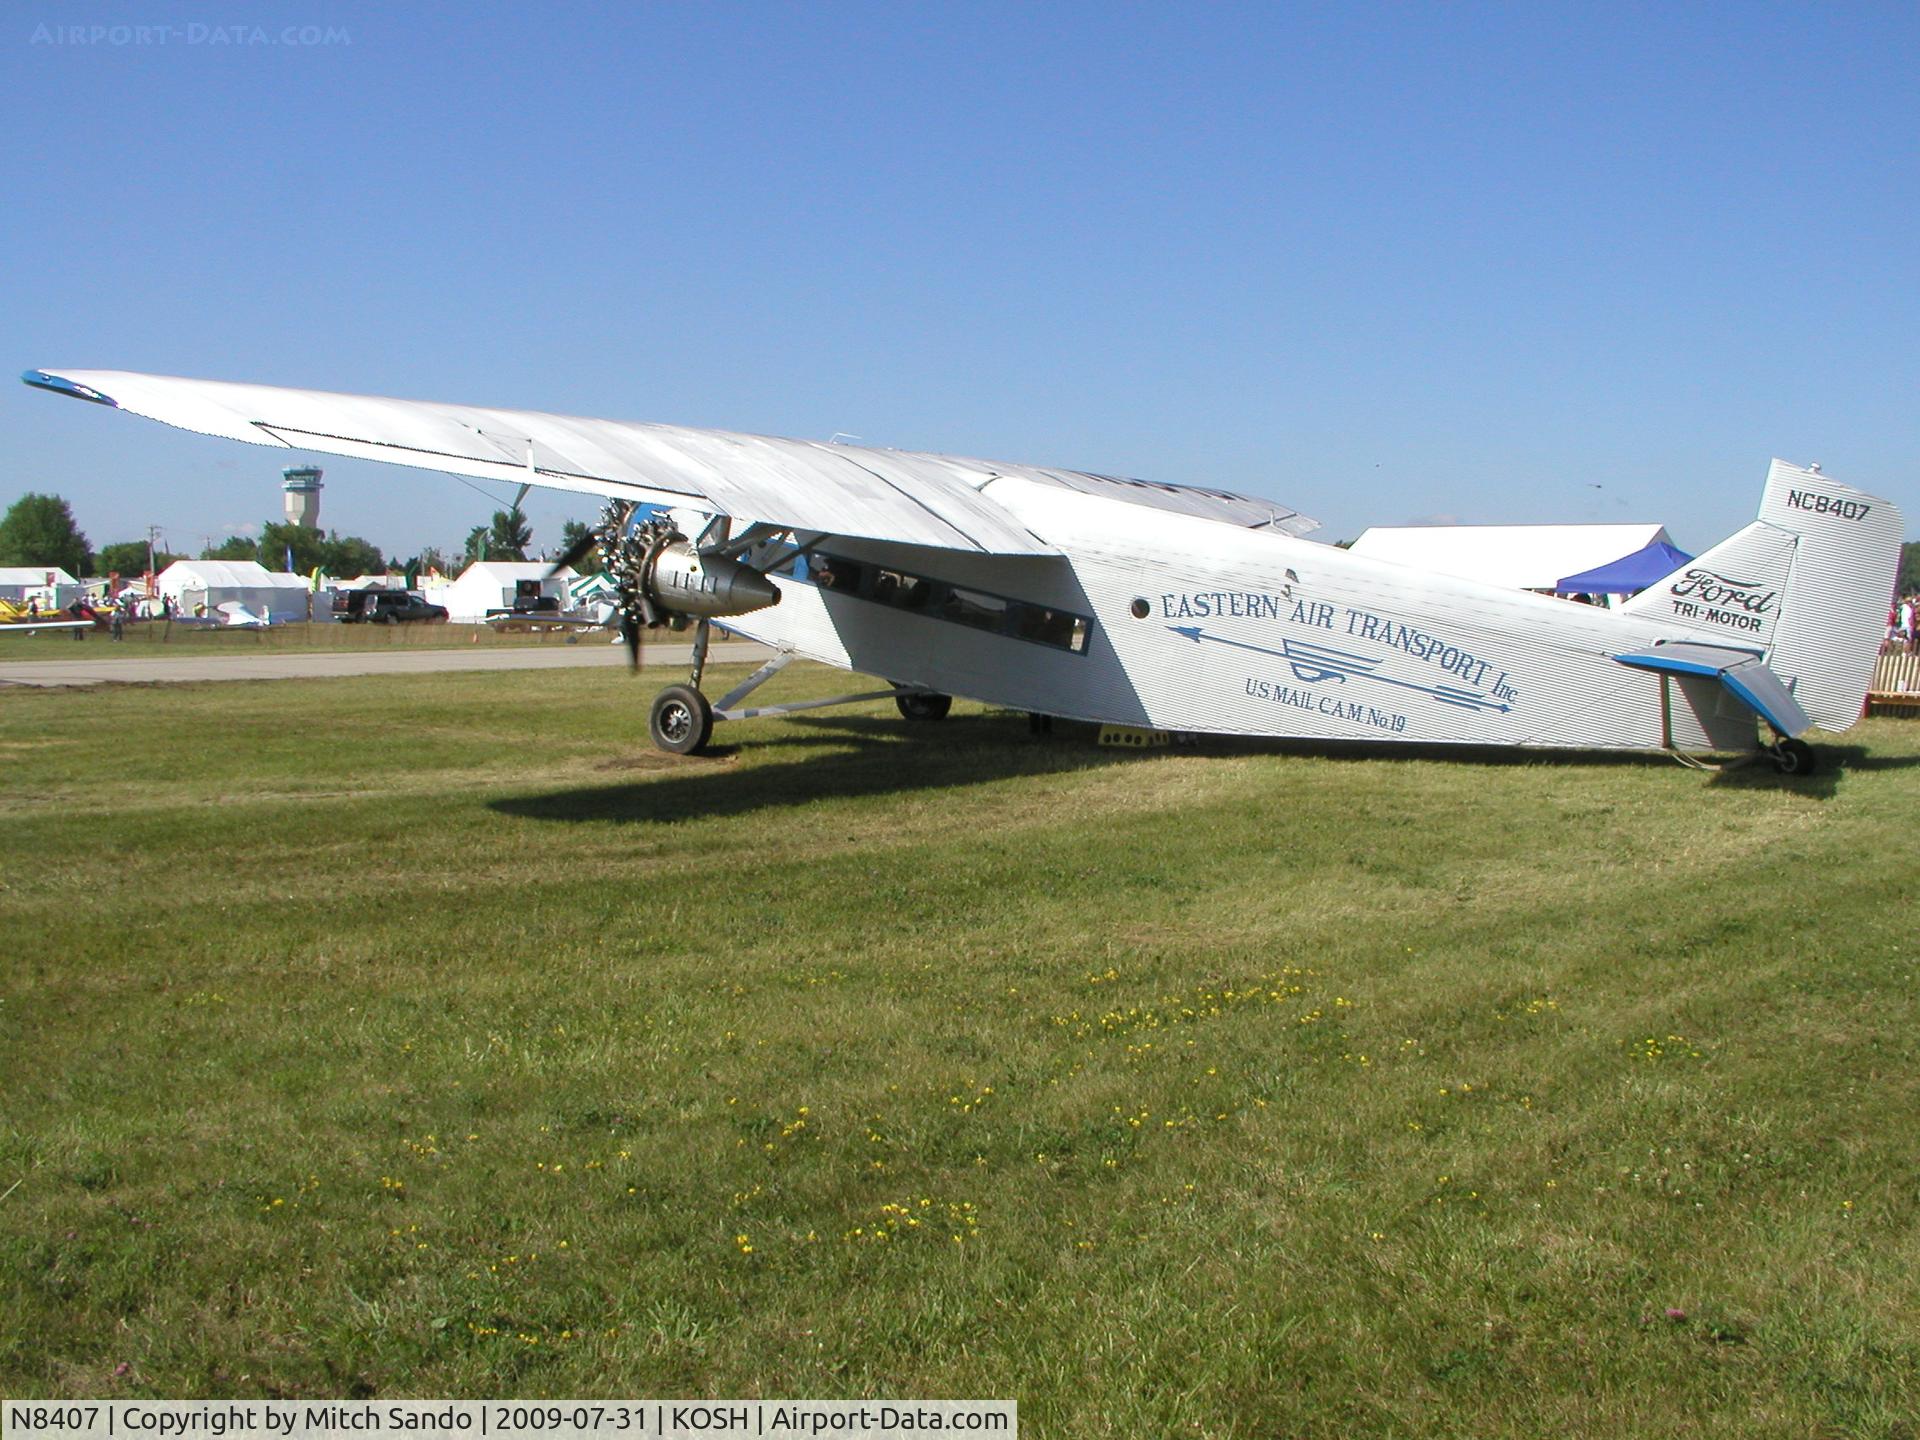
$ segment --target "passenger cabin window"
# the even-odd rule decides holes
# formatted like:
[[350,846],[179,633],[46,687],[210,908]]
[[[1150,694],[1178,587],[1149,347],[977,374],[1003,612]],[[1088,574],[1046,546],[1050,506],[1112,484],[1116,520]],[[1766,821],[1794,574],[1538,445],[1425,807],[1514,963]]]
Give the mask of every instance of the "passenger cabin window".
[[908,611],[924,612],[932,600],[932,585],[926,579],[890,569],[877,568],[875,574],[871,598],[878,602]]
[[1075,613],[840,556],[816,552],[804,557],[801,564],[778,567],[827,591],[1078,654],[1085,654],[1091,641],[1093,621]]
[[859,562],[822,554],[814,556],[810,561],[811,579],[819,588],[858,595],[861,591],[868,567]]
[[1009,602],[995,596],[957,586],[950,586],[941,613],[943,618],[975,628],[997,632],[1004,632],[1009,615]]

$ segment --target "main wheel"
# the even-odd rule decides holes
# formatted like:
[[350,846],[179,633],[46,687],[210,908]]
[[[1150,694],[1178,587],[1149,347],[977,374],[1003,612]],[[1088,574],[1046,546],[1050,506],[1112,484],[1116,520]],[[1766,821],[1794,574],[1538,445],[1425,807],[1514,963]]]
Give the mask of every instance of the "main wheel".
[[896,705],[902,716],[911,721],[935,721],[945,718],[950,711],[953,702],[951,696],[932,692],[918,692],[896,696]]
[[656,746],[666,752],[677,754],[697,754],[710,739],[713,721],[711,705],[700,691],[690,686],[676,685],[663,690],[655,699],[650,714],[651,737]]
[[1816,754],[1808,744],[1796,739],[1782,739],[1774,753],[1774,763],[1778,772],[1784,775],[1803,776],[1815,773],[1817,766]]

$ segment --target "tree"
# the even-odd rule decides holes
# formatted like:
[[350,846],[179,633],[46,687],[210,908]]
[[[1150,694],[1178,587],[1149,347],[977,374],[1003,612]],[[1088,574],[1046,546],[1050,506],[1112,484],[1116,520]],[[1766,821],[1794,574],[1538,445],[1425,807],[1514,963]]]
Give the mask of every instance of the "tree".
[[147,567],[148,553],[146,541],[127,541],[107,544],[100,549],[97,555],[97,561],[103,573],[130,576],[143,574]]
[[[569,520],[563,527],[560,549],[555,556],[567,553],[573,546],[587,538],[596,528],[580,520]],[[574,567],[583,574],[606,568],[599,547],[595,546],[585,551]]]
[[288,570],[297,574],[305,574],[317,567],[325,568],[326,537],[316,530],[293,522],[281,520],[263,525],[254,558],[270,571]]
[[199,558],[203,560],[228,561],[255,560],[257,556],[257,544],[250,536],[236,535],[229,537],[218,545],[204,549]]
[[[149,561],[149,542],[143,539],[108,544],[100,549],[95,561],[102,573],[132,577],[145,574]],[[154,573],[158,573],[176,561],[186,557],[155,548],[151,555]]]
[[15,502],[0,521],[0,565],[27,567],[57,567],[78,578],[90,572],[92,559],[86,537],[78,528],[67,502],[59,496],[28,492]]
[[386,571],[391,567],[383,560],[379,549],[370,542],[360,537],[350,536],[342,537],[336,532],[330,532],[322,547],[322,566],[328,574],[341,578]]
[[1907,541],[1902,545],[1898,592],[1903,595],[1920,591],[1920,541]]
[[523,561],[527,559],[526,551],[532,540],[532,530],[519,507],[515,506],[506,511],[494,512],[487,539],[487,554],[492,559]]
[[472,529],[465,540],[464,557],[469,563],[482,560],[526,561],[526,549],[532,538],[531,529],[519,507],[515,506],[508,510],[494,513],[490,525]]

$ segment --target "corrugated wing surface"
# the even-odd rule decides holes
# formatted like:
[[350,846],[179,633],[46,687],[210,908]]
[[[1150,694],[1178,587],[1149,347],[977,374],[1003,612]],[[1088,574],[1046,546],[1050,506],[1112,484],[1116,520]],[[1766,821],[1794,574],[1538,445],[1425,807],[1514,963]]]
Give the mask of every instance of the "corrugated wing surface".
[[1226,492],[966,458],[663,425],[109,371],[28,372],[29,383],[214,436],[662,504],[688,506],[810,531],[989,554],[1056,554],[982,491],[996,479],[1009,476],[1127,501],[1133,505],[1299,534],[1318,523],[1273,502]]

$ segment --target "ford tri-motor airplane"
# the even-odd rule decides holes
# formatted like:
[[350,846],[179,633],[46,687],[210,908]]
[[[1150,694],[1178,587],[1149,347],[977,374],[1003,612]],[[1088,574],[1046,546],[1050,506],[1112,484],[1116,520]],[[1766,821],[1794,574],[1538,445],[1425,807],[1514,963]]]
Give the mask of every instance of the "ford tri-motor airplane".
[[[34,370],[27,384],[214,436],[592,494],[609,502],[595,542],[617,581],[630,646],[641,624],[696,625],[692,682],[663,690],[651,708],[652,739],[670,752],[699,751],[715,723],[831,702],[743,709],[748,694],[796,655],[885,679],[889,688],[839,700],[891,695],[910,719],[943,716],[954,694],[1052,717],[1199,734],[1601,750],[1767,753],[1785,773],[1810,771],[1815,755],[1800,737],[1814,727],[1843,732],[1862,713],[1904,528],[1897,507],[1809,468],[1773,461],[1756,521],[1613,611],[1410,569],[1298,538],[1317,525],[1285,507],[1243,495],[1042,467],[737,433],[116,372]],[[777,658],[715,705],[699,690],[710,622],[774,648]]]

